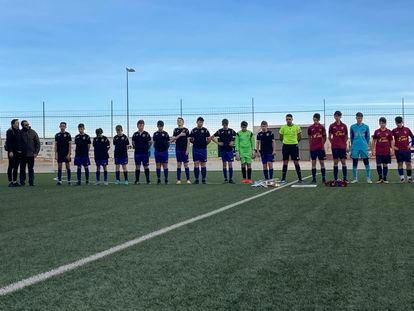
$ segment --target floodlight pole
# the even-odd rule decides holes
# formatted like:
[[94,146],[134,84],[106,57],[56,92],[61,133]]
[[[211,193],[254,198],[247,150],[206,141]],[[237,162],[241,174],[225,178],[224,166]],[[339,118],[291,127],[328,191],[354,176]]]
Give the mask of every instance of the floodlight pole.
[[129,138],[130,132],[130,128],[129,123],[130,125],[129,118],[129,74],[130,72],[134,72],[136,71],[132,68],[130,68],[126,67],[126,82],[127,100],[127,120],[127,134]]

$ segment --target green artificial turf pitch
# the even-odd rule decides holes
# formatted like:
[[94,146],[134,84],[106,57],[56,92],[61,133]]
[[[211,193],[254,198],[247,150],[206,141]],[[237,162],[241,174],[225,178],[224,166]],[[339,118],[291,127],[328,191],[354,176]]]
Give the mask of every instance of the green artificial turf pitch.
[[[392,185],[360,184],[344,188],[330,188],[320,185],[315,189],[284,188],[206,219],[185,226],[87,265],[5,296],[0,296],[0,310],[414,310],[414,206],[412,202],[413,184],[397,184],[396,172],[390,171]],[[51,174],[38,175],[35,188],[7,189],[4,175],[0,175],[0,287],[74,261],[151,232],[266,191],[245,185],[221,185],[221,173],[208,172],[209,185],[153,185],[57,187]]]

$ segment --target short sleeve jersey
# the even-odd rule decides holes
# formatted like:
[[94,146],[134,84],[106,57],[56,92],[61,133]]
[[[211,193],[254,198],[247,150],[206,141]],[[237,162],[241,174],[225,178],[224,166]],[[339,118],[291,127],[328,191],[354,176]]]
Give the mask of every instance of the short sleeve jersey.
[[410,149],[410,136],[412,139],[413,135],[412,131],[408,128],[403,126],[404,127],[398,128],[398,127],[394,129],[393,130],[392,132],[394,137],[395,143],[395,147],[402,151],[409,151]]
[[149,151],[149,144],[151,140],[151,137],[149,133],[145,131],[141,132],[138,131],[133,134],[132,139],[134,146],[135,150],[135,154],[147,154]]
[[223,152],[233,151],[233,146],[230,145],[231,142],[235,140],[236,132],[232,129],[231,128],[225,129],[222,128],[215,132],[214,137],[215,137],[219,138],[219,142],[223,142],[223,146],[219,146],[219,150]]
[[348,131],[347,126],[343,123],[338,124],[335,122],[330,125],[329,130],[329,135],[332,135],[331,144],[331,148],[334,149],[346,149],[347,147],[347,141]]
[[165,131],[158,131],[153,134],[154,147],[155,151],[160,152],[164,152],[168,151],[170,138],[168,133]]
[[301,129],[300,126],[293,124],[290,126],[286,124],[281,127],[279,131],[279,134],[283,135],[283,144],[292,145],[297,145],[298,143],[298,134],[301,133]]
[[309,141],[310,151],[323,150],[324,150],[324,142],[326,138],[326,131],[324,126],[320,124],[312,124],[308,129],[308,133]]
[[207,138],[210,137],[210,134],[208,130],[204,127],[200,128],[196,127],[191,132],[189,136],[192,139],[193,147],[199,149],[206,149],[207,147]]
[[272,154],[273,152],[273,146],[274,136],[273,132],[272,132],[268,130],[268,131],[265,132],[261,131],[258,133],[256,138],[260,143],[260,152],[262,155],[265,154]]
[[380,129],[376,129],[373,135],[373,138],[376,142],[375,146],[376,154],[380,156],[386,156],[390,155],[391,148],[391,144],[393,140],[393,135],[391,130],[387,129],[382,130]]
[[77,134],[75,137],[75,143],[76,147],[75,152],[75,157],[88,157],[89,155],[89,145],[91,145],[91,140],[89,135],[85,134]]
[[128,151],[129,141],[128,137],[124,134],[120,135],[122,136],[116,135],[113,139],[113,144],[115,148],[114,151],[114,157],[117,158],[127,158],[128,156]]
[[61,155],[67,155],[69,152],[69,145],[72,140],[70,133],[66,132],[62,133],[63,132],[60,132],[55,135],[55,142],[57,147],[56,149],[58,154]]
[[178,138],[175,142],[175,147],[177,151],[185,151],[187,150],[188,140],[189,134],[190,134],[188,129],[184,127],[182,128],[175,128],[173,132],[173,136],[175,137],[179,135],[184,132],[186,136],[182,136]]
[[98,160],[107,160],[109,157],[108,151],[110,147],[110,143],[108,138],[106,136],[102,136],[100,137],[96,137],[93,139],[94,155],[95,159]]

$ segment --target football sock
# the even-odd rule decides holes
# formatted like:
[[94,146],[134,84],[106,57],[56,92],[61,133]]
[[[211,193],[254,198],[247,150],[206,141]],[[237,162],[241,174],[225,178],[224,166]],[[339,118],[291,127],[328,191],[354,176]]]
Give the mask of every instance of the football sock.
[[189,180],[190,180],[190,170],[187,166],[185,169],[185,171],[186,179]]
[[124,180],[127,181],[128,181],[128,171],[124,171],[123,173],[124,177]]
[[139,170],[135,170],[135,181],[138,182],[139,182],[140,178],[140,170],[138,169]]
[[347,167],[345,164],[343,167],[342,165],[342,170],[343,178],[346,179],[347,179]]
[[116,171],[116,180],[118,180],[119,182],[120,178],[120,171]]
[[269,173],[268,169],[263,169],[263,172],[265,179],[269,179]]
[[295,167],[297,175],[299,180],[302,180],[301,169],[299,164],[295,164]]
[[181,179],[181,168],[177,168],[177,181],[180,181]]
[[168,181],[168,175],[169,171],[167,167],[165,170],[164,168],[164,177],[165,181]]
[[282,170],[282,180],[286,180],[286,176],[288,167],[289,166],[284,164]]
[[338,173],[339,171],[338,166],[334,166],[333,168],[334,180],[338,180]]
[[106,171],[104,171],[104,181],[107,182],[108,178],[108,172]]
[[57,176],[58,181],[61,181],[62,177],[62,170],[60,169],[58,169]]
[[223,175],[225,180],[227,180],[228,176],[227,175],[227,169],[225,168],[223,168]]
[[200,171],[199,167],[195,167],[194,170],[194,174],[195,180],[199,180],[199,175]]
[[381,179],[383,178],[383,167],[381,165],[377,165],[377,172],[380,180]]
[[207,170],[207,168],[205,167],[201,167],[201,173],[203,182],[204,181],[206,180]]
[[233,169],[231,166],[229,169],[229,179],[232,180],[233,176]]
[[272,179],[273,179],[274,171],[274,169],[272,168],[270,169],[269,170],[269,178]]
[[149,168],[145,168],[144,170],[147,183],[151,182],[150,181],[150,172]]
[[160,168],[156,168],[156,173],[158,181],[161,177],[161,169]]
[[243,179],[246,179],[246,167],[242,166],[241,171],[242,169],[242,175]]
[[252,168],[247,168],[247,177],[250,181],[252,177]]
[[316,172],[317,172],[316,168],[312,168],[312,179],[315,180],[316,180]]

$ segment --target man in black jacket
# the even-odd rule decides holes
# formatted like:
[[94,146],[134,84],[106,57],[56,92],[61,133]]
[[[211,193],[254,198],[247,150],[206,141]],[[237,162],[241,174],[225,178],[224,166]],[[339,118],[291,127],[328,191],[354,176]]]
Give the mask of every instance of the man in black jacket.
[[6,137],[6,143],[5,148],[8,154],[8,158],[9,162],[7,174],[8,174],[9,187],[16,187],[20,186],[17,180],[18,169],[22,158],[24,147],[21,134],[19,127],[19,120],[14,118],[11,122],[11,128],[7,130]]
[[38,135],[34,130],[30,128],[29,122],[24,119],[21,123],[22,128],[21,131],[21,135],[24,146],[24,149],[21,161],[20,168],[20,185],[24,186],[26,181],[26,165],[28,166],[29,180],[29,185],[34,187],[34,163],[37,156],[40,150],[40,141]]

